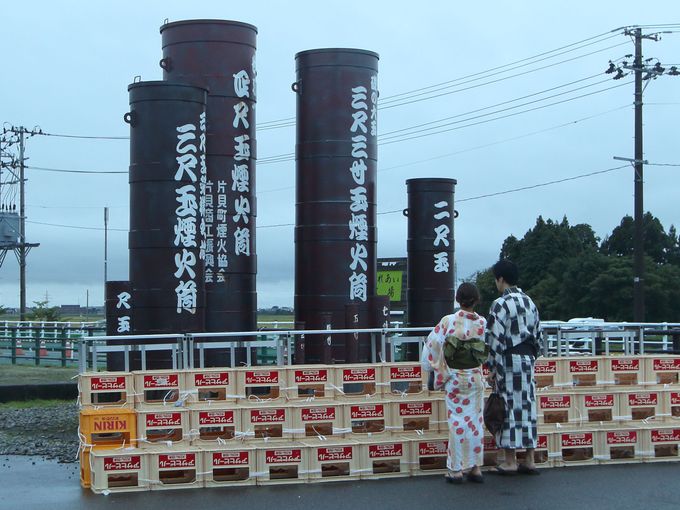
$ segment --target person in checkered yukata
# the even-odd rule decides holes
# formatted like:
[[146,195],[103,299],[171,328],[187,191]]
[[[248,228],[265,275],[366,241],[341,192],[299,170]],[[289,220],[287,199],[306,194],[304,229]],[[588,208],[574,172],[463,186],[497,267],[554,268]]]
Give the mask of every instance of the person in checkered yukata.
[[[538,311],[536,305],[517,285],[519,273],[516,265],[508,259],[497,262],[492,268],[498,290],[502,295],[492,303],[489,313],[485,339],[489,349],[488,365],[490,370],[489,382],[504,399],[506,406],[506,413],[503,427],[495,436],[496,444],[505,451],[504,459],[496,468],[496,473],[506,475],[519,473],[530,474],[538,474],[534,462],[534,451],[537,439],[537,421],[536,392],[534,376],[534,361],[541,352],[542,337]],[[517,464],[516,449],[526,449],[525,463]]]

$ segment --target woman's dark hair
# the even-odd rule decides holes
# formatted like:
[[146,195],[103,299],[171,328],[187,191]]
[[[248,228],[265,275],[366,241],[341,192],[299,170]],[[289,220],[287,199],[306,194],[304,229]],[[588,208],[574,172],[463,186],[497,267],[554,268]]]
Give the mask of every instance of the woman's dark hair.
[[493,267],[493,273],[496,280],[502,277],[507,284],[512,286],[516,285],[518,281],[519,273],[517,266],[511,261],[507,259],[504,259],[497,262]]
[[455,298],[458,303],[463,307],[467,308],[471,308],[480,301],[480,294],[477,288],[474,284],[468,282],[464,282],[458,287]]

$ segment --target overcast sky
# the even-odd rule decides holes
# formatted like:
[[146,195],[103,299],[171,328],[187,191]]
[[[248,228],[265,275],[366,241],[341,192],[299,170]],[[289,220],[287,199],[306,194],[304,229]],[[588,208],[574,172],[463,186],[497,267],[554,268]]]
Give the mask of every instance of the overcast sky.
[[[470,201],[464,199],[609,169],[621,165],[612,156],[633,157],[633,84],[630,76],[616,82],[603,73],[609,63],[635,51],[631,40],[613,29],[624,26],[680,23],[676,1],[540,1],[506,2],[399,1],[193,2],[180,1],[38,2],[3,2],[0,18],[3,61],[0,84],[0,121],[28,127],[39,125],[45,132],[81,135],[128,136],[122,116],[128,109],[127,86],[137,74],[144,80],[160,79],[161,38],[158,30],[164,20],[214,18],[244,21],[258,26],[258,124],[295,116],[295,95],[289,87],[295,79],[294,54],[300,50],[328,47],[355,47],[379,52],[379,87],[384,107],[390,96],[405,93],[409,103],[380,110],[378,135],[435,121],[451,117],[439,133],[380,145],[378,165],[378,213],[406,207],[406,179],[414,177],[449,177],[457,179],[456,259],[460,278],[493,264],[507,235],[523,236],[539,216],[560,220],[565,214],[571,223],[589,223],[602,238],[633,210],[633,170],[626,168],[540,188]],[[127,279],[128,180],[125,174],[92,175],[27,170],[27,241],[42,244],[28,255],[28,305],[49,293],[51,304],[85,304],[88,289],[91,304],[103,303],[103,207],[110,207],[108,279]],[[264,228],[271,225],[294,222],[294,161],[257,165],[258,231],[258,306],[292,305],[294,271],[293,226]],[[27,141],[28,166],[73,170],[126,171],[129,163],[129,142],[38,137]],[[645,158],[651,163],[680,164],[677,133],[680,108],[680,77],[664,76],[650,83],[645,92],[644,126]],[[665,227],[679,223],[680,167],[648,165],[645,170],[645,208],[661,219]],[[378,257],[406,256],[406,219],[399,213],[378,215]],[[294,152],[294,127],[258,131],[259,158]],[[680,66],[680,33],[663,34],[660,42],[644,40],[643,55]],[[19,305],[18,264],[11,253],[0,270],[0,305]],[[444,83],[429,95],[411,91]],[[507,65],[542,53],[546,55],[513,66]],[[571,100],[616,85],[621,87]],[[44,223],[93,229],[65,228]],[[563,103],[529,111],[559,101]]]

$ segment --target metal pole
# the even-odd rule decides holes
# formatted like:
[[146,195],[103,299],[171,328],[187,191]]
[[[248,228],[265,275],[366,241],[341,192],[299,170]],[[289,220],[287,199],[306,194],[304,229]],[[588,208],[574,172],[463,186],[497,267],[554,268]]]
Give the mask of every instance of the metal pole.
[[633,322],[644,322],[645,313],[644,300],[644,231],[643,218],[644,214],[643,203],[643,158],[642,87],[642,39],[641,28],[636,28],[635,33],[635,60],[634,64],[635,72],[635,179],[634,190],[634,299]]
[[25,205],[24,152],[24,129],[21,125],[19,128],[19,172],[20,200],[19,217],[20,225],[18,254],[19,252],[20,282],[20,321],[26,321],[26,257],[25,234]]
[[108,207],[104,207],[104,284],[108,280],[107,275],[108,251],[108,211],[109,213]]

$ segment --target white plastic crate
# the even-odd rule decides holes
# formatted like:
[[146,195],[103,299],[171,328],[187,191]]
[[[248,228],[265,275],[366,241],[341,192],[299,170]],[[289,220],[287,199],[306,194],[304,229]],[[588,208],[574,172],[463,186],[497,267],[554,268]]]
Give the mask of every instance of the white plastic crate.
[[644,435],[642,431],[634,428],[625,427],[602,430],[600,436],[601,449],[597,456],[600,462],[608,464],[641,462],[645,456],[644,439]]
[[236,443],[232,446],[220,447],[202,448],[203,464],[205,471],[204,483],[206,487],[249,485],[254,485],[256,481],[257,463],[256,448],[242,443]]
[[284,400],[286,396],[285,390],[286,386],[286,380],[285,369],[281,367],[245,367],[236,370],[238,392],[241,399],[245,399],[250,403],[267,403],[280,402]]
[[645,379],[644,371],[645,365],[644,360],[639,356],[616,356],[612,357],[605,357],[604,360],[606,369],[605,382],[610,385],[623,386],[636,386],[644,383]]
[[242,413],[240,409],[232,407],[214,406],[207,406],[200,408],[191,408],[190,413],[191,417],[190,422],[191,428],[190,432],[192,445],[201,446],[214,446],[225,442],[234,439],[243,428],[241,423]]
[[666,355],[658,355],[645,357],[645,378],[647,384],[680,384],[680,356]]
[[309,466],[308,461],[308,453],[306,447],[298,443],[284,444],[266,444],[260,445],[256,448],[257,462],[257,471],[256,476],[258,485],[285,484],[306,482],[308,479]]
[[311,437],[342,437],[346,434],[350,433],[351,429],[345,426],[344,412],[346,407],[337,402],[328,402],[324,403],[316,402],[311,402],[304,404],[298,404],[288,407],[293,416],[294,438],[299,439]]
[[647,420],[652,418],[659,419],[663,419],[669,416],[668,412],[665,408],[664,390],[653,390],[642,392],[624,392],[619,395],[619,416],[621,420],[628,421],[634,421]]
[[94,373],[86,373],[80,374],[78,378],[79,398],[80,405],[84,407],[134,407],[134,396],[133,377],[131,373],[119,372],[96,372]]
[[534,376],[537,389],[555,387],[559,385],[565,379],[561,377],[560,364],[560,360],[556,358],[540,358],[535,361],[534,368]]
[[565,386],[584,387],[601,385],[606,382],[606,366],[602,357],[598,357],[588,356],[589,357],[564,358],[560,361],[564,364],[563,374],[565,378],[563,382],[558,385]]
[[446,473],[447,468],[448,435],[435,434],[418,437],[410,440],[411,445],[411,463],[412,467],[411,474],[415,476]]
[[308,456],[308,480],[312,482],[335,481],[359,479],[361,472],[361,452],[359,443],[349,439],[325,440],[308,438],[300,442],[306,447]]
[[150,451],[149,471],[152,490],[191,488],[199,488],[204,486],[205,469],[203,467],[203,455],[201,450],[193,448],[177,448],[175,449],[155,449]]
[[428,373],[423,371],[419,362],[402,362],[398,363],[386,363],[381,365],[381,374],[379,384],[383,398],[415,398],[419,399],[429,397],[429,392],[427,386]]
[[339,365],[335,370],[335,377],[336,399],[341,400],[365,400],[369,398],[380,396],[379,388],[378,384],[380,376],[380,366],[371,364],[357,364],[353,365]]
[[150,456],[144,451],[136,449],[131,449],[126,451],[116,450],[92,450],[89,455],[89,460],[91,468],[91,490],[97,494],[105,493],[144,491],[150,489],[149,476],[149,466]]
[[300,365],[285,369],[286,379],[286,394],[288,399],[293,400],[331,400],[335,398],[336,389],[333,387],[335,381],[334,372],[335,368],[327,366],[309,365]]
[[363,436],[381,434],[388,434],[388,427],[390,423],[390,403],[381,401],[372,401],[366,402],[348,403],[344,405],[343,413],[345,422],[343,428],[351,430],[352,437],[359,438]]
[[235,402],[239,396],[237,389],[236,376],[233,369],[221,368],[217,369],[205,369],[189,370],[184,373],[184,386],[186,393],[186,403],[189,405],[199,405],[210,403],[218,405]]
[[574,393],[572,397],[576,399],[582,422],[610,422],[613,424],[619,418],[619,393],[611,391],[604,391],[593,389],[593,391],[587,391]]
[[165,408],[163,409],[142,409],[137,411],[137,430],[140,442],[144,444],[174,446],[188,446],[191,440],[190,429],[190,414],[188,410],[179,408]]
[[539,392],[537,400],[537,419],[539,424],[563,424],[578,423],[581,421],[581,417],[575,396],[569,393],[550,393],[540,394]]
[[242,432],[243,436],[257,439],[278,440],[287,440],[289,441],[293,439],[295,430],[293,420],[293,413],[289,406],[280,405],[276,406],[253,406],[241,406],[241,416]]
[[179,400],[181,391],[184,391],[184,377],[179,371],[165,370],[157,370],[153,371],[146,371],[132,372],[134,378],[135,394],[135,406],[138,407],[143,405],[160,406],[172,406]]
[[402,438],[389,438],[391,439],[365,440],[361,440],[361,464],[362,468],[361,479],[377,479],[410,476],[411,472],[410,455],[410,442]]
[[433,432],[438,432],[439,409],[438,401],[428,399],[410,400],[403,400],[389,401],[390,411],[390,419],[389,430],[395,433],[414,432],[412,433]]
[[680,443],[680,427],[656,427],[643,430],[646,437],[646,450],[645,461],[652,462],[675,461],[679,461]]
[[593,431],[579,431],[577,432],[557,432],[558,449],[559,455],[554,464],[561,466],[589,465],[597,463],[597,433]]

